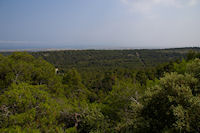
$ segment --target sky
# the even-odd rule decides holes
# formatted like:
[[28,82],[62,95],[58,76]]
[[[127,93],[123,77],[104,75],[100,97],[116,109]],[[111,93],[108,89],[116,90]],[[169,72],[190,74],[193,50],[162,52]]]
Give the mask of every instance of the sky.
[[0,50],[5,49],[21,49],[44,48],[74,48],[78,49],[101,48],[159,48],[182,47],[200,46],[200,0],[0,0]]

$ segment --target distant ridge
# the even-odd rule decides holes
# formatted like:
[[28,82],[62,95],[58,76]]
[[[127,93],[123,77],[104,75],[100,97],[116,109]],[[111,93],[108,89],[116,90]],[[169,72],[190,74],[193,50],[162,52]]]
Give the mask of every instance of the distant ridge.
[[0,52],[38,52],[53,51],[58,51],[73,50],[185,50],[183,49],[188,50],[200,49],[200,47],[183,47],[167,48],[137,48],[125,47],[123,48],[45,48],[29,49],[0,49]]

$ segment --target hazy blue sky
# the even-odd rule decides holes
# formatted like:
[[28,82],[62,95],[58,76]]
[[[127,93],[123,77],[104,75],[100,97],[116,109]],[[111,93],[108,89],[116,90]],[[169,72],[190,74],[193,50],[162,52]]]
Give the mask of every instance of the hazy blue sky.
[[71,47],[76,48],[101,48],[114,47],[118,48],[121,47],[144,48],[156,48],[190,46],[196,46],[200,45],[200,0],[0,0],[0,49],[29,48],[65,48]]

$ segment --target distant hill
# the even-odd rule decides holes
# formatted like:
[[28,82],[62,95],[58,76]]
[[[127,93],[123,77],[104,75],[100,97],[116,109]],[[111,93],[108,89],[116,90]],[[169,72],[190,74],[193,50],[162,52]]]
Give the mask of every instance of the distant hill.
[[[147,49],[125,50],[63,50],[34,52],[30,52],[33,56],[37,57],[41,57],[49,62],[53,64],[57,67],[61,69],[73,68],[77,68],[79,70],[91,70],[96,68],[107,69],[114,68],[118,68],[135,69],[147,67],[152,67],[157,65],[161,63],[172,61],[183,58],[185,58],[188,52],[192,50],[192,51],[196,51],[199,52],[200,48],[195,47],[193,48],[182,48],[160,49]],[[5,55],[11,54],[10,53],[10,52],[0,52]]]
[[129,50],[70,50],[58,51],[36,52],[31,53],[36,57],[41,57],[53,64],[57,67],[60,68],[70,68],[74,67],[81,70],[82,69],[90,69],[97,68],[101,67],[102,69],[117,68],[125,68],[129,69],[130,68],[132,69],[148,67],[152,67],[161,63],[172,61],[183,58],[185,58],[188,52],[192,50],[195,51],[200,51],[200,48],[174,48],[170,49],[151,49]]

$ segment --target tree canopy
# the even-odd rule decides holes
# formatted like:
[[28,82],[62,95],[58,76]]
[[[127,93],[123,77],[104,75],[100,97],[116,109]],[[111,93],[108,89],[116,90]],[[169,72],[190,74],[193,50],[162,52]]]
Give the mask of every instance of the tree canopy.
[[109,132],[118,133],[130,133],[134,132],[143,133],[143,132],[168,133],[181,132],[179,133],[200,132],[200,60],[197,54],[189,53],[188,58],[172,62],[168,62],[156,66],[156,67],[132,70],[133,69],[118,69],[114,68],[109,70],[99,71],[84,71],[80,72],[75,68],[67,68],[65,71],[57,73],[54,66],[41,58],[36,58],[29,54],[24,52],[20,52],[5,56],[0,55],[0,132],[39,132],[78,133],[105,133]]

